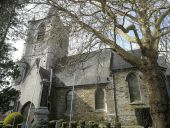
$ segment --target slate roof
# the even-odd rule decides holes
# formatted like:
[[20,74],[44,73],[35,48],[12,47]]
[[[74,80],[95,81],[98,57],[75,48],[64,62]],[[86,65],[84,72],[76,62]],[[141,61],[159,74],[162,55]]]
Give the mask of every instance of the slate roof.
[[[134,67],[134,66],[130,64],[121,58],[117,53],[113,52],[112,53],[112,68],[113,72],[115,70],[121,69],[125,69]],[[141,54],[139,50],[135,50],[134,52],[133,50],[133,54],[138,57],[140,57],[140,53]]]
[[[112,61],[112,65],[113,63],[112,68],[113,72],[114,70],[125,69],[135,67],[129,63],[121,58],[117,53],[113,52],[112,53],[112,58],[113,56]],[[158,58],[158,62],[159,66],[164,67],[162,68],[167,68],[167,64],[164,57],[163,56],[159,56]],[[130,52],[136,56],[136,57],[141,58],[141,53],[139,49],[131,51],[128,52]]]
[[[49,85],[50,79],[50,73],[51,75],[50,71],[47,70],[41,67],[40,67],[39,71],[41,79],[43,80],[43,84]],[[53,73],[52,82],[52,86],[64,86],[64,83],[54,74]]]
[[[107,78],[110,76],[110,66],[111,54],[111,50],[109,49],[103,49],[105,50],[96,51],[88,53],[85,53],[67,57],[65,60],[64,58],[62,63],[57,63],[56,69],[60,69],[60,67],[63,67],[62,70],[57,70],[57,77],[61,79],[65,84],[66,86],[79,85],[88,85],[97,84],[108,83],[111,81]],[[75,76],[75,81],[74,78],[74,74]]]
[[170,77],[170,64],[167,64],[167,66],[166,75]]
[[[73,84],[77,86],[78,85],[86,85],[99,84],[112,82],[110,77],[111,71],[113,71],[123,69],[133,68],[134,66],[130,64],[124,60],[117,54],[110,49],[102,49],[104,50],[92,51],[94,52],[80,54],[66,57],[61,59],[62,60],[58,60],[58,62],[56,65],[56,74],[59,80],[60,79],[65,85],[66,86],[72,86]],[[167,65],[165,60],[163,56],[160,56],[158,60],[159,65],[164,68],[167,68]],[[141,53],[140,50],[135,50],[131,51],[128,52],[131,52],[136,56],[140,58],[141,57]],[[74,78],[74,74],[75,76],[75,81]]]

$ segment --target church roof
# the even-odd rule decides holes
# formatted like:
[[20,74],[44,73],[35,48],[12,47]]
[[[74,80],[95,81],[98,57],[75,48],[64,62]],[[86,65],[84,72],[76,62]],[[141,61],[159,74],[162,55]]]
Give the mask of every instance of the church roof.
[[[41,79],[42,79],[43,83],[44,84],[49,85],[50,79],[50,75],[51,75],[50,71],[47,70],[41,67],[40,67],[39,71]],[[53,73],[52,80],[52,86],[64,86],[64,83],[54,74]]]
[[70,56],[62,60],[61,62],[56,64],[56,68],[57,76],[64,82],[66,86],[79,85],[87,85],[98,84],[107,83],[111,82],[109,76],[110,78],[110,66],[111,54],[111,50],[109,49],[105,49],[101,50],[88,53],[78,54],[79,55]]
[[[94,52],[80,54],[66,57],[61,59],[57,61],[56,68],[56,74],[59,79],[65,83],[65,86],[80,85],[86,85],[99,84],[112,82],[110,77],[112,70],[114,73],[114,71],[122,69],[134,68],[134,66],[124,60],[117,54],[110,49],[102,49],[104,50],[92,51]],[[164,57],[162,56],[160,56],[158,60],[158,62],[159,66],[163,68],[167,68],[167,65]],[[141,53],[140,50],[135,50],[131,51],[128,52],[131,52],[136,56],[140,58],[141,57]]]
[[[117,53],[113,52],[112,57],[113,57],[112,60],[113,65],[112,63],[112,69],[113,71],[122,69],[126,69],[136,67],[132,65],[120,57]],[[159,56],[158,59],[158,63],[160,67],[167,68],[167,63],[164,56]],[[136,57],[141,58],[141,53],[139,49],[135,49],[137,50],[130,51],[128,52],[132,52]]]

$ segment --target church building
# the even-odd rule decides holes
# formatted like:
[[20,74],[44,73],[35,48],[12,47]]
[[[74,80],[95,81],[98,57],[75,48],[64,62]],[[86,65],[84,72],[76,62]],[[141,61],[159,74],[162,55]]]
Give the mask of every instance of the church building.
[[[28,123],[28,125],[32,125],[37,121],[46,120],[69,119],[75,120],[96,121],[107,121],[113,123],[118,120],[122,126],[130,126],[135,128],[140,125],[138,119],[138,115],[140,114],[140,110],[146,113],[148,120],[150,119],[149,113],[148,92],[144,85],[142,73],[135,67],[125,61],[118,55],[109,48],[70,56],[68,56],[69,38],[69,29],[62,22],[54,9],[51,9],[47,17],[42,20],[30,20],[25,48],[22,59],[18,63],[21,74],[19,78],[15,81],[15,85],[20,89],[21,93],[16,110],[21,112]],[[170,97],[170,72],[163,57],[159,57],[158,61],[160,68],[162,71],[162,78]],[[137,57],[141,57],[140,50],[128,51],[133,52]]]

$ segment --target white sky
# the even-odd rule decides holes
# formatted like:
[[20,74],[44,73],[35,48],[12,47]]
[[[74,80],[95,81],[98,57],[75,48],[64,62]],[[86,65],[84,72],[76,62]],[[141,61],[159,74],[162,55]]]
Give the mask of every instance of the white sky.
[[[34,6],[36,5],[30,4],[29,5],[24,8],[24,9],[19,12],[22,16],[24,22],[29,22],[27,21],[31,20],[34,16],[36,20],[40,18],[40,19],[46,16],[47,12],[48,12],[49,6],[43,5],[41,5],[37,7]],[[22,39],[15,41],[16,42],[11,41],[12,45],[16,48],[17,48],[17,51],[14,52],[12,56],[13,56],[13,60],[15,60],[16,61],[21,59],[23,52],[25,40],[23,39]],[[22,31],[25,31],[24,33],[26,34],[26,32],[25,30]]]
[[[13,53],[13,55],[12,55],[14,60],[20,60],[22,56],[23,52],[24,46],[25,41],[23,40],[19,40],[14,43],[13,41],[12,43],[14,47],[18,49],[18,50]],[[41,18],[42,14],[41,16],[39,14],[38,16],[36,12],[40,11],[38,10],[40,9],[43,14],[45,13],[43,12],[48,10],[45,10],[41,9],[45,7],[43,6],[41,7],[37,10],[38,9],[35,10],[30,8],[33,8],[33,5],[30,5],[26,7],[26,11],[29,10],[33,10],[26,14],[26,15],[29,20],[32,18],[30,17],[36,16],[36,19],[40,18],[38,17],[40,16]],[[121,45],[124,47],[126,46],[124,46],[123,45],[126,45],[124,44]],[[167,0],[169,1],[170,1],[170,0]]]
[[17,42],[13,43],[13,45],[16,49],[17,47],[17,51],[14,52],[13,55],[12,55],[14,60],[20,60],[22,55],[25,41],[23,40],[18,40]]

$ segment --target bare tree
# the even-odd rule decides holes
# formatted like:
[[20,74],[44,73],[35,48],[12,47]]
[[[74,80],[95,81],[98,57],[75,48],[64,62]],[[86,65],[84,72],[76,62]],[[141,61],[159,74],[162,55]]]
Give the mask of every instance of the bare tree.
[[[161,82],[160,69],[158,65],[157,61],[160,51],[159,46],[167,46],[163,43],[169,43],[167,40],[170,33],[170,5],[167,0],[103,0],[57,0],[37,1],[35,0],[34,3],[41,4],[46,4],[51,5],[57,9],[60,16],[65,18],[63,21],[67,24],[74,24],[78,30],[82,30],[94,37],[102,42],[110,47],[114,51],[118,54],[125,60],[139,69],[143,73],[144,77],[145,85],[148,90],[149,97],[150,111],[153,122],[153,128],[165,128],[167,123],[166,120],[165,113],[167,110],[167,93]],[[125,49],[120,46],[121,39],[128,44],[137,45],[141,51],[141,56],[140,58],[129,52]],[[163,48],[167,51],[166,47],[161,47]]]

